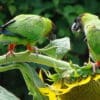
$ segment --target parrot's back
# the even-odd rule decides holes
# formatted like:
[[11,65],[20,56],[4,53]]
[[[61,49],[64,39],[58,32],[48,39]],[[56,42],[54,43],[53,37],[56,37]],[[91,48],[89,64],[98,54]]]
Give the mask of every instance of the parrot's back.
[[49,35],[49,33],[52,29],[52,23],[48,18],[40,17],[42,16],[32,15],[26,15],[22,14],[22,15],[17,16],[13,19],[11,20],[15,20],[15,22],[9,25],[6,29],[10,31],[10,32],[16,34],[20,34],[18,35],[24,38],[29,40],[30,41],[36,41],[41,38],[47,35],[48,33]]
[[89,48],[90,52],[90,55],[95,59],[93,60],[100,61],[100,20],[96,21],[92,21],[94,22],[90,21],[92,22],[88,24],[87,27],[88,27],[87,32],[89,33],[86,33],[86,36]]
[[92,65],[98,67],[99,66],[100,68],[100,21],[99,17],[93,14],[89,13],[85,13],[80,15],[75,19],[75,20],[73,24],[71,29],[72,29],[73,32],[84,32],[86,37],[87,42],[89,50],[89,54],[96,63]]

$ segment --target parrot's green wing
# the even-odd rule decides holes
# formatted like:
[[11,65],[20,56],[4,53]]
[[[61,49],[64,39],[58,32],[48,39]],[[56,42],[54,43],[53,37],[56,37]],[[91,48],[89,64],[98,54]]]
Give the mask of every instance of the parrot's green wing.
[[17,21],[6,28],[9,30],[9,31],[21,34],[22,36],[27,38],[28,39],[33,41],[34,40],[40,39],[37,37],[41,37],[44,36],[50,32],[52,28],[52,23],[48,18],[40,17],[42,16],[32,15],[20,15],[16,17],[13,19]]
[[[8,41],[18,44],[24,44],[31,43],[33,44],[37,42],[41,39],[46,37],[52,30],[53,29],[53,25],[52,21],[47,18],[42,17],[37,15],[29,15],[21,14],[23,15],[19,15],[14,18],[11,21],[10,19],[10,23],[12,21],[13,23],[10,24],[5,27],[3,31],[2,29],[2,35],[0,35],[0,41]],[[14,19],[14,22],[13,21]]]
[[93,14],[87,13],[85,13],[81,15],[76,18],[72,26],[72,31],[74,32],[75,31],[80,32],[84,32],[87,40],[87,42],[89,49],[89,53],[95,61],[100,63],[100,21],[99,17]]
[[89,32],[87,35],[87,42],[89,46],[90,54],[92,57],[93,58],[95,59],[93,60],[100,61],[100,30],[95,28],[94,26]]

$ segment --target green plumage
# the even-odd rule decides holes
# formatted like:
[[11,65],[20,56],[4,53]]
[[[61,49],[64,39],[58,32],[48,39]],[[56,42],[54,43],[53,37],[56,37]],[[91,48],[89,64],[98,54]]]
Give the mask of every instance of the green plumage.
[[30,44],[34,44],[40,41],[42,39],[47,37],[52,30],[53,29],[53,25],[52,21],[47,18],[42,17],[37,15],[33,15],[23,14],[21,15],[19,15],[15,17],[11,20],[9,21],[13,21],[14,19],[14,22],[13,22],[2,29],[1,28],[0,35],[1,33],[0,38],[0,42],[8,43],[12,43],[25,45]]
[[87,41],[89,46],[90,56],[92,56],[92,58],[96,61],[100,61],[100,30],[92,29],[91,32],[90,30],[88,35],[87,33]]
[[92,14],[87,13],[83,15],[82,18],[82,22],[80,22],[84,24],[83,25],[86,37],[89,48],[90,53],[90,57],[91,55],[92,57],[95,61],[100,61],[100,20],[96,15],[92,15]]
[[72,26],[72,30],[75,31],[80,32],[78,31],[83,31],[85,34],[87,41],[87,42],[89,49],[90,56],[94,59],[93,60],[100,63],[100,18],[99,20],[98,16],[88,13],[85,13],[83,14],[78,17],[77,18],[75,21],[75,22]]

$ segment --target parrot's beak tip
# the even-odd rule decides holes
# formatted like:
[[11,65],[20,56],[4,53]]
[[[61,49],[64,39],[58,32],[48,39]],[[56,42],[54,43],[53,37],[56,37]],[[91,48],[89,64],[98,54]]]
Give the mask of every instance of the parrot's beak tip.
[[74,22],[71,27],[71,30],[74,34],[74,32],[78,32],[78,34],[81,30],[79,24],[78,24]]
[[73,32],[76,31],[75,27],[76,23],[73,23],[71,27],[71,31]]

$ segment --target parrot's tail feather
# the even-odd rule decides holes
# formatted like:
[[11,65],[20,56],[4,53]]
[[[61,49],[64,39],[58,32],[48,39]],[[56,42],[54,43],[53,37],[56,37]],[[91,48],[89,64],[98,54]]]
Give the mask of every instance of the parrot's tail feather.
[[[6,34],[5,29],[9,24],[10,26],[10,24],[15,22],[15,20],[11,20],[6,23],[0,26],[0,34]],[[8,33],[8,32],[7,31],[7,33]]]
[[20,38],[27,39],[26,37],[18,33],[13,33],[5,29],[3,31],[1,28],[0,33],[1,34],[3,34],[7,36],[16,37]]
[[1,24],[1,28],[3,28],[3,29],[7,27],[9,25],[15,22],[15,20],[11,20],[6,23],[2,25]]

